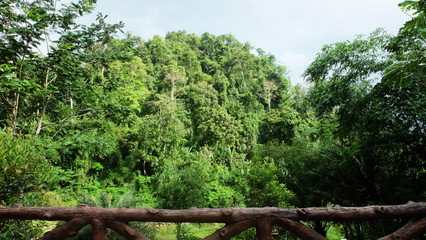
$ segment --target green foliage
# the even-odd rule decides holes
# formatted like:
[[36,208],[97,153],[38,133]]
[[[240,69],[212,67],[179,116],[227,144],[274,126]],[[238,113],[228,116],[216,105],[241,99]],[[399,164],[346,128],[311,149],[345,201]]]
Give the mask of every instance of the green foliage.
[[[94,1],[83,1],[55,6],[56,2],[45,0],[32,2],[22,1],[8,1],[1,2],[0,9],[2,20],[0,42],[0,55],[1,77],[0,86],[2,98],[0,104],[4,110],[1,114],[1,127],[10,127],[15,136],[18,132],[32,133],[37,137],[40,133],[47,113],[51,113],[50,117],[64,118],[50,105],[69,105],[71,115],[78,115],[73,106],[74,96],[78,96],[87,89],[82,87],[87,83],[88,70],[82,66],[93,59],[90,50],[98,43],[105,44],[110,38],[109,34],[113,33],[121,26],[120,24],[112,25],[106,24],[102,15],[97,16],[99,23],[88,26],[81,26],[76,23],[77,18],[92,11]],[[55,35],[57,41],[52,41],[48,34]],[[43,53],[40,48],[47,49],[47,53]]]
[[392,62],[388,57],[385,49],[391,37],[382,30],[378,29],[367,37],[360,36],[352,42],[340,42],[330,45],[324,46],[314,61],[305,71],[304,76],[307,81],[315,83],[314,87],[311,90],[311,101],[319,113],[330,112],[333,108],[337,108],[341,111],[345,111],[345,106],[350,107],[353,102],[363,97],[369,90],[372,84],[376,81],[379,74],[387,68]]
[[384,48],[391,38],[382,29],[378,29],[366,38],[362,35],[357,37],[354,41],[339,42],[331,45],[325,45],[317,56],[315,60],[306,70],[304,74],[308,81],[315,82],[327,81],[331,79],[339,79],[343,82],[349,84],[368,78],[373,74],[384,70],[389,64]]
[[[345,205],[386,204],[394,204],[424,199],[424,186],[426,182],[424,167],[425,144],[424,139],[425,106],[424,83],[424,32],[422,26],[424,18],[424,1],[405,1],[400,5],[407,10],[415,10],[415,17],[401,28],[397,37],[390,37],[375,31],[369,38],[364,40],[359,38],[352,42],[338,43],[325,47],[305,72],[305,77],[315,85],[308,92],[308,99],[318,116],[325,117],[331,116],[336,120],[325,133],[319,131],[324,121],[314,121],[312,126],[307,126],[293,141],[294,145],[288,149],[286,165],[289,172],[289,189],[297,188],[303,192],[295,191],[301,204],[326,204],[330,202]],[[391,230],[386,227],[399,225],[395,221],[385,226],[378,224],[348,224],[344,226],[346,237],[352,239],[377,238],[374,228],[387,232]],[[311,151],[306,151],[308,145],[314,147],[311,156]],[[300,189],[300,186],[311,186],[312,189]],[[311,138],[302,137],[310,131]],[[316,195],[301,193],[315,191]],[[293,186],[291,182],[299,184]]]
[[237,182],[240,177],[234,173],[240,170],[240,168],[235,166],[231,167],[234,169],[230,169],[223,165],[213,165],[208,169],[211,175],[210,180],[208,184],[208,201],[207,206],[214,208],[223,208],[235,206],[239,206],[244,205],[244,197],[241,192],[241,184],[245,184],[245,181]]
[[261,135],[260,133],[259,139],[261,143],[266,143],[270,141],[277,143],[284,143],[291,144],[291,141],[294,136],[294,129],[298,122],[297,113],[295,110],[290,107],[286,107],[283,109],[278,110],[274,109],[265,115],[259,127]]
[[206,161],[200,156],[189,153],[183,156],[188,163],[182,165],[175,161],[171,161],[165,166],[163,172],[158,177],[157,197],[159,198],[162,208],[173,209],[186,209],[192,207],[203,207],[207,206],[208,186],[210,174],[206,165]]
[[177,223],[176,228],[176,239],[179,240],[194,240],[199,239],[191,234],[189,227],[186,225],[181,223]]
[[[171,108],[168,101],[168,96],[158,102],[159,111],[155,114],[147,115],[137,121],[135,131],[131,137],[133,148],[130,154],[126,159],[127,164],[133,164],[129,166],[130,170],[137,166],[141,167],[144,174],[147,174],[147,167],[156,167],[163,166],[167,157],[177,152],[178,147],[185,143],[186,132],[184,123],[175,115],[180,114],[184,115],[186,111],[178,106]],[[149,166],[146,166],[148,162]]]
[[[123,208],[140,207],[144,206],[144,200],[138,197],[136,197],[134,191],[127,191],[122,195],[115,198],[110,194],[102,190],[97,197],[90,194],[82,194],[80,204],[86,204],[93,207],[114,208]],[[139,231],[152,240],[156,233],[156,230],[154,224],[135,222],[137,223],[130,223],[131,226]],[[72,239],[80,239],[84,240],[87,239],[91,239],[92,234],[91,231],[91,226],[86,226]],[[108,238],[113,240],[118,239],[123,239],[120,235],[115,232],[111,230],[107,230]]]
[[280,177],[283,173],[282,169],[278,168],[275,164],[273,160],[266,158],[263,159],[254,157],[252,161],[247,168],[246,178],[249,189],[246,202],[247,206],[252,207],[264,207],[268,206],[285,207],[289,207],[294,194],[292,191],[288,190],[285,184],[279,181]]
[[[29,2],[4,0],[0,4],[1,21],[0,32],[0,127],[7,130],[0,130],[0,200],[4,206],[19,202],[27,205],[55,205],[74,206],[83,195],[89,205],[109,207],[136,207],[141,201],[146,206],[179,209],[192,207],[299,206],[389,204],[424,200],[426,180],[424,128],[425,116],[425,44],[424,0],[401,2],[403,10],[413,13],[413,18],[404,25],[396,37],[391,37],[380,29],[367,36],[359,36],[354,40],[325,45],[303,76],[314,85],[308,89],[290,85],[286,68],[277,64],[275,57],[246,43],[242,43],[229,34],[217,36],[207,33],[200,36],[179,31],[145,41],[129,34],[120,39],[113,37],[122,24],[108,24],[105,17],[99,14],[96,22],[88,26],[76,24],[77,18],[93,10],[94,1],[79,1],[55,7],[55,1],[46,0]],[[375,238],[374,231],[381,228],[388,232],[397,222],[390,222],[387,226],[370,224],[357,225],[350,223],[342,226],[350,238]],[[3,221],[1,227],[10,226],[7,238],[16,238],[16,230],[20,229],[32,236],[40,233],[39,223]],[[177,234],[180,239],[193,238],[189,225],[178,225]],[[324,236],[330,224],[318,221],[309,224]],[[241,237],[252,238],[254,233],[250,232]],[[36,51],[42,48],[48,52]]]
[[[341,73],[332,67],[327,68],[320,68],[323,73],[324,80],[315,77],[315,84],[310,93],[310,98],[319,112],[324,114],[324,105],[330,109],[336,108],[339,126],[332,133],[339,142],[340,149],[336,154],[343,169],[339,171],[356,176],[353,180],[339,174],[333,177],[339,179],[347,185],[351,185],[353,189],[362,189],[350,196],[346,196],[346,201],[355,200],[359,204],[372,202],[389,203],[403,202],[412,199],[417,199],[422,192],[418,186],[408,187],[406,181],[424,183],[424,172],[420,166],[425,163],[420,156],[424,155],[424,142],[422,136],[424,131],[421,126],[424,121],[424,117],[420,109],[424,109],[424,94],[418,89],[423,89],[423,80],[412,80],[403,88],[397,90],[389,87],[384,77],[382,82],[377,84],[372,88],[366,87],[363,81],[350,83],[342,81],[350,77],[350,72],[344,72],[346,75],[335,77]],[[365,51],[375,52],[375,45],[365,44]],[[333,66],[334,62],[322,62],[322,59],[317,59],[322,66]],[[307,74],[312,74],[316,71],[311,71],[318,63],[314,62]],[[359,78],[368,77],[368,72],[360,72]],[[323,50],[325,56],[331,57],[335,54]],[[340,197],[351,192],[341,189]],[[341,85],[349,94],[339,91]],[[408,174],[416,172],[416,176]],[[392,190],[397,186],[399,190]],[[370,63],[366,60],[365,65]],[[413,172],[412,168],[418,169]],[[343,61],[344,57],[338,60]],[[360,54],[355,51],[355,55]],[[314,75],[309,75],[314,79]],[[397,179],[398,183],[393,182]]]
[[397,88],[406,86],[413,81],[424,81],[426,73],[426,58],[425,54],[426,48],[426,24],[425,20],[426,16],[426,2],[423,0],[419,0],[415,1],[402,1],[399,5],[404,11],[414,14],[411,20],[406,22],[403,27],[401,27],[398,34],[390,43],[387,47],[388,51],[391,53],[391,57],[396,60],[396,63],[387,68],[384,76],[384,80],[387,85]]
[[[359,137],[350,148],[355,149],[356,154],[364,167],[361,169],[367,169],[375,165],[375,171],[365,173],[376,179],[378,187],[377,192],[379,201],[388,202],[392,201],[399,202],[408,201],[408,199],[421,199],[422,187],[426,182],[424,167],[425,142],[423,137],[425,133],[422,124],[426,119],[421,109],[425,109],[425,94],[421,89],[425,88],[423,80],[410,82],[406,87],[399,90],[394,89],[386,84],[377,84],[370,95],[359,105],[355,109],[356,118],[352,115],[345,117],[342,125],[351,130],[351,134]],[[361,123],[358,127],[353,125],[349,127],[348,118],[355,119]]]
[[[11,206],[18,203],[27,206],[39,206],[43,204],[42,193],[50,188],[53,184],[51,177],[51,163],[45,156],[43,146],[37,145],[33,139],[22,136],[13,137],[12,133],[9,131],[0,130],[0,173],[0,205],[6,205]],[[42,235],[43,222],[35,221],[7,220],[0,220],[0,238],[7,239],[27,239],[36,237]]]
[[3,205],[12,205],[15,203],[19,202],[28,195],[43,189],[48,189],[50,186],[49,182],[50,180],[51,164],[49,160],[45,158],[43,146],[37,145],[32,138],[21,136],[14,137],[10,131],[0,130],[0,161],[1,165],[0,184],[0,200]]
[[198,120],[200,123],[197,128],[197,132],[200,139],[198,144],[201,144],[214,147],[223,148],[227,147],[232,148],[238,145],[239,134],[242,130],[241,123],[233,117],[227,113],[226,109],[217,105],[216,108],[209,107],[200,109],[203,113]]
[[141,58],[136,56],[130,56],[133,58],[129,61],[124,62],[121,60],[117,60],[109,64],[109,78],[114,79],[116,87],[109,95],[109,99],[105,103],[104,108],[112,115],[108,117],[117,123],[128,122],[132,120],[128,119],[140,113],[141,107],[141,102],[142,104],[148,94],[148,90],[146,84],[148,76],[146,72],[146,67]]
[[42,221],[19,220],[0,220],[0,239],[14,239],[19,240],[38,239],[43,233],[43,229],[45,225]]

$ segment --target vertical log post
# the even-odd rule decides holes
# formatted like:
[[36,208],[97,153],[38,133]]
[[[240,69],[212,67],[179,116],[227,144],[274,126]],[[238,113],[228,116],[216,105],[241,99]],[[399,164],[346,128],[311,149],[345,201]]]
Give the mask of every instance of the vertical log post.
[[108,240],[106,229],[106,225],[103,220],[97,219],[93,219],[92,222],[92,239],[95,240]]
[[256,240],[272,240],[272,224],[271,219],[266,218],[262,218],[262,219],[257,220],[256,227]]

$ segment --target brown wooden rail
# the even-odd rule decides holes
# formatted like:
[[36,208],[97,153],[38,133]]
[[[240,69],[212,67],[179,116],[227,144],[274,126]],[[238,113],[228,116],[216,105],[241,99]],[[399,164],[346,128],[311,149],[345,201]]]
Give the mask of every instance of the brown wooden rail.
[[338,206],[332,207],[287,209],[283,208],[227,208],[223,209],[193,208],[185,210],[173,210],[142,208],[108,208],[90,207],[83,205],[76,207],[24,207],[17,205],[13,207],[0,206],[0,219],[18,219],[35,220],[66,221],[66,224],[46,233],[41,239],[46,240],[64,239],[77,234],[79,230],[88,224],[92,224],[92,240],[107,240],[106,228],[112,229],[127,239],[136,240],[147,240],[148,238],[127,224],[132,221],[151,222],[180,222],[203,223],[225,223],[225,226],[209,236],[205,237],[204,240],[229,239],[250,228],[255,227],[257,239],[262,240],[272,240],[272,225],[279,225],[302,239],[324,240],[325,238],[299,221],[356,221],[390,219],[412,219],[406,225],[393,233],[379,240],[404,239],[412,239],[426,233],[426,203],[416,202],[410,202],[403,205],[355,207],[342,207]]

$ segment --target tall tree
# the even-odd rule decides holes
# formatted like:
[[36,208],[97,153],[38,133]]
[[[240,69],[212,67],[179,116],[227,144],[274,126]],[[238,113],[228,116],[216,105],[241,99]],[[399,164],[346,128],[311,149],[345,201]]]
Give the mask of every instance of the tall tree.
[[[28,127],[36,117],[34,130],[35,135],[39,135],[49,102],[50,102],[55,93],[58,101],[69,101],[71,113],[74,107],[72,95],[72,91],[78,88],[84,83],[84,71],[82,71],[82,64],[90,60],[83,52],[95,44],[107,40],[109,34],[113,33],[120,25],[106,25],[103,17],[99,16],[99,24],[88,27],[81,26],[76,23],[76,19],[84,14],[91,12],[96,1],[85,1],[81,0],[77,3],[64,4],[59,8],[54,1],[46,0],[29,2],[25,1],[12,1],[6,0],[1,3],[0,8],[2,19],[0,29],[3,33],[0,37],[0,63],[2,75],[0,86],[2,98],[0,103],[6,110],[1,115],[2,125],[10,127],[14,135],[19,131],[29,132]],[[64,95],[58,96],[59,91],[68,91],[68,97],[64,100]],[[21,111],[24,116],[19,117]],[[51,39],[57,37],[56,41]],[[41,51],[40,48],[47,48]]]
[[398,5],[408,14],[412,12],[411,20],[407,21],[400,29],[398,34],[390,43],[387,47],[387,50],[390,51],[392,57],[396,62],[386,70],[384,77],[388,85],[392,85],[395,87],[403,87],[410,83],[410,82],[425,79],[426,71],[426,57],[425,53],[426,49],[426,33],[424,29],[426,29],[426,24],[425,20],[426,16],[426,0],[411,0],[409,1],[404,1]]
[[266,100],[267,98],[268,106],[268,111],[271,112],[271,103],[273,96],[274,98],[274,93],[278,88],[278,87],[273,81],[269,80],[265,80],[264,85],[266,91],[265,96]]
[[330,112],[333,108],[337,108],[339,112],[345,110],[346,105],[349,109],[351,104],[367,94],[372,85],[377,81],[381,74],[392,62],[388,57],[385,49],[391,37],[382,30],[378,29],[367,37],[359,36],[352,42],[340,42],[329,45],[325,45],[317,55],[313,63],[310,64],[303,75],[308,82],[314,83],[314,86],[310,92],[312,102],[319,113]]
[[171,69],[166,72],[164,80],[165,81],[170,85],[171,90],[170,91],[170,97],[172,104],[174,103],[175,99],[175,93],[177,84],[182,83],[184,83],[187,79],[180,70],[175,68],[176,69]]
[[[336,113],[338,126],[332,132],[335,143],[338,148],[329,148],[327,162],[329,167],[326,176],[337,181],[329,183],[333,186],[331,191],[326,191],[334,201],[340,204],[349,204],[356,205],[373,203],[378,204],[388,203],[393,204],[404,202],[410,199],[421,199],[424,193],[425,175],[423,169],[418,166],[424,165],[424,160],[421,156],[425,155],[424,128],[425,117],[423,113],[425,108],[425,96],[422,90],[424,83],[423,79],[414,77],[403,84],[390,84],[385,72],[401,62],[394,62],[391,55],[387,52],[388,47],[392,45],[395,39],[376,31],[366,39],[359,38],[352,42],[338,43],[324,47],[315,60],[308,68],[305,73],[305,77],[314,84],[309,93],[309,97],[319,115],[323,117]],[[374,225],[364,229],[358,226],[352,226],[352,238],[362,239],[366,237],[371,238],[376,236],[372,233],[367,233],[367,229],[373,229]],[[411,74],[413,69],[401,69],[401,74],[396,78],[403,78]],[[411,55],[410,50],[405,53]]]

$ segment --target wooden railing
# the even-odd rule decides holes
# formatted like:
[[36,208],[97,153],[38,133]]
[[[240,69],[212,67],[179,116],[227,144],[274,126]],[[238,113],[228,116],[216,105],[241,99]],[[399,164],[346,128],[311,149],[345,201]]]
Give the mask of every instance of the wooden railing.
[[406,225],[393,233],[379,240],[404,239],[412,239],[426,233],[426,203],[410,202],[404,205],[382,206],[352,207],[302,208],[291,209],[279,208],[245,208],[203,209],[193,208],[185,210],[174,210],[139,208],[108,208],[90,207],[84,204],[77,207],[25,207],[18,205],[11,207],[0,206],[0,219],[15,219],[61,221],[66,221],[67,223],[47,233],[39,239],[46,240],[52,240],[63,239],[76,235],[81,228],[88,224],[92,224],[92,240],[108,240],[106,228],[112,229],[127,239],[136,240],[145,240],[149,239],[128,224],[133,221],[148,222],[179,222],[202,223],[225,223],[224,227],[204,238],[205,240],[222,239],[228,239],[241,233],[250,228],[256,228],[256,238],[260,240],[272,240],[272,225],[279,225],[302,239],[324,240],[325,238],[299,221],[360,221],[388,219],[411,219]]

